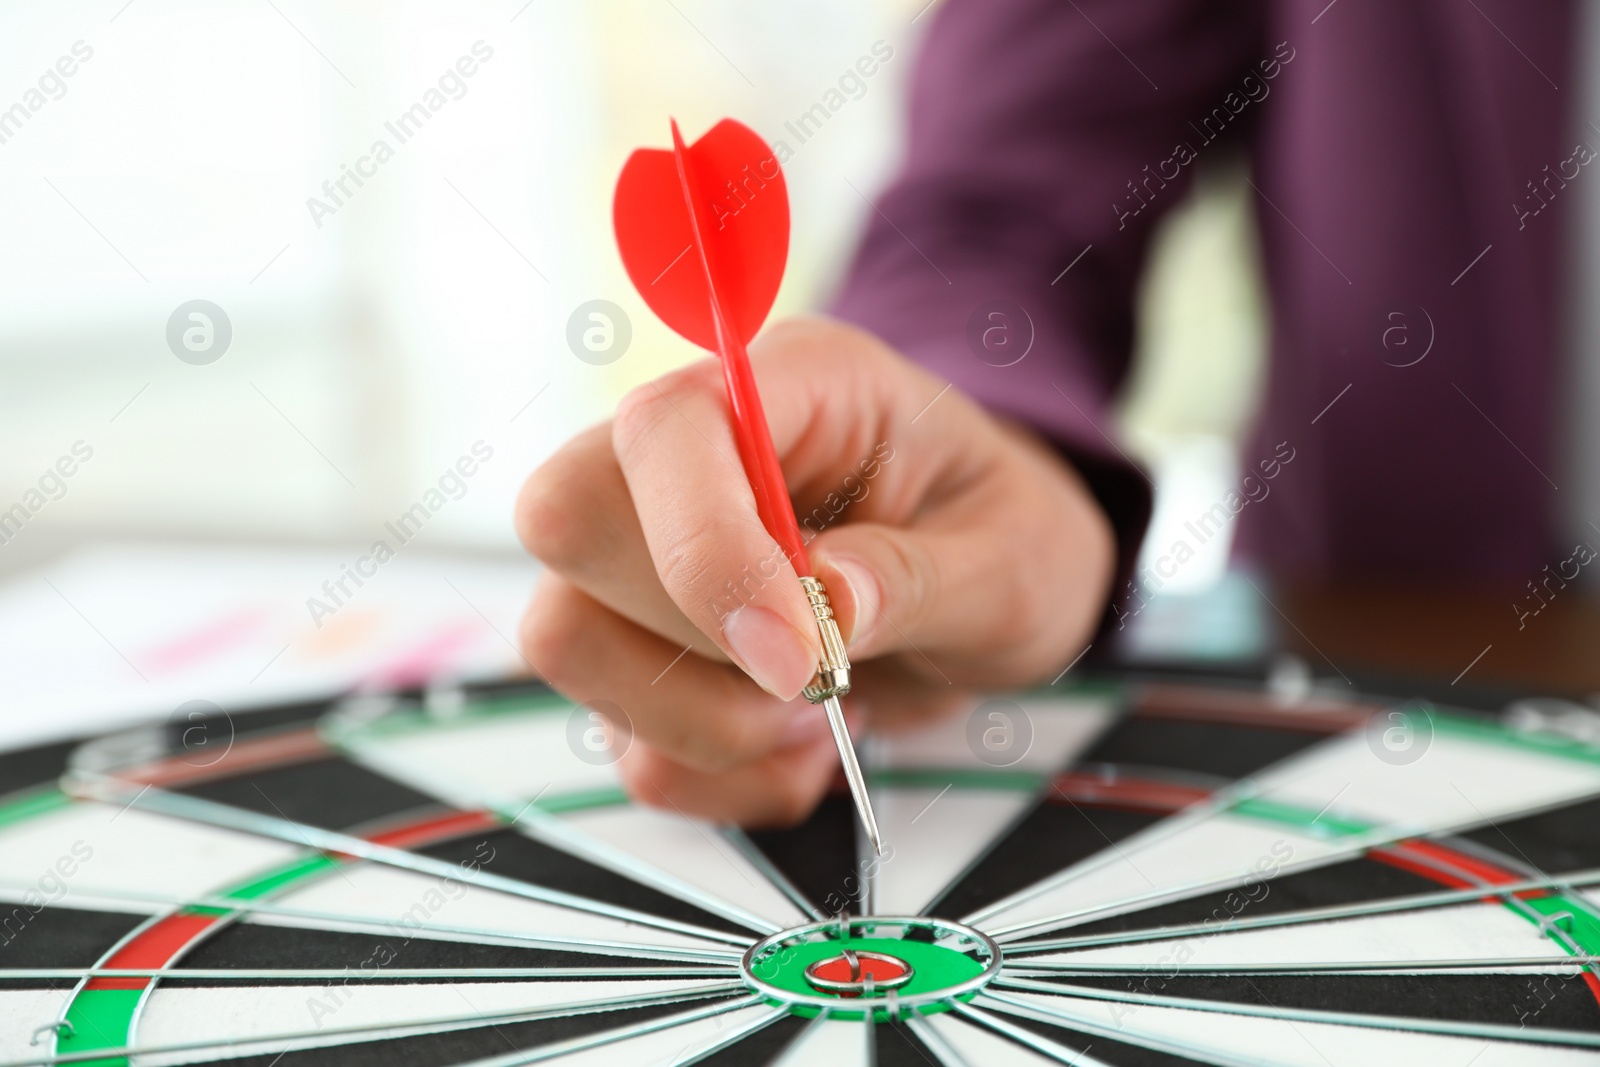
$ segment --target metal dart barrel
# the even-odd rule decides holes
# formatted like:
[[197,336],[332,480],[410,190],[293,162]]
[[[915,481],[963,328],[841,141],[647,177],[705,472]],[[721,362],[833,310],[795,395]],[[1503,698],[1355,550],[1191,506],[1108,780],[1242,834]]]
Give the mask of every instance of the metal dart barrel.
[[821,581],[814,577],[802,576],[800,580],[818,625],[821,638],[821,653],[817,673],[803,691],[804,697],[813,704],[823,703],[857,811],[875,854],[882,854],[883,847],[864,776],[847,727],[839,697],[850,691],[850,665],[826,590]]

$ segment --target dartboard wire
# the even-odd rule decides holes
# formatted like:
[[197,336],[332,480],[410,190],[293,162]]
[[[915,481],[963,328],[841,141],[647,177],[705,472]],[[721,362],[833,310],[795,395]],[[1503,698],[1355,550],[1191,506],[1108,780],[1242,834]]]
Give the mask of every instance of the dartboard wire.
[[[742,953],[735,949],[673,947],[595,939],[577,939],[433,922],[416,922],[415,930],[475,939],[470,943],[533,947],[609,956],[635,956],[713,965],[726,960],[729,967],[736,967]],[[346,913],[306,909],[264,901],[215,896],[184,897],[93,889],[74,891],[78,901],[104,901],[159,904],[179,910],[190,908],[212,908],[296,919],[323,924],[307,928],[339,931],[351,929],[392,932],[392,922]],[[0,882],[0,890],[15,890],[35,887],[18,883]]]
[[401,979],[433,978],[442,981],[473,978],[489,980],[522,979],[570,980],[628,978],[670,979],[733,978],[740,974],[736,967],[644,968],[541,968],[537,967],[405,968],[385,967],[370,974],[343,969],[320,968],[260,969],[227,968],[29,968],[0,969],[0,981],[95,978],[154,978],[212,982],[245,982],[334,979],[355,979],[375,985],[386,985]]
[[[216,1049],[236,1050],[262,1045],[274,1046],[281,1042],[292,1043],[323,1038],[383,1034],[383,1038],[416,1036],[489,1026],[593,1014],[744,994],[734,1000],[718,1002],[725,1006],[699,1012],[702,1016],[728,1010],[732,1004],[743,1006],[757,1000],[739,980],[692,988],[625,994],[533,1008],[509,1009],[438,1016],[421,1019],[389,1020],[343,1026],[325,1026],[318,1029],[291,1031],[237,1038],[98,1048],[63,1054],[57,1053],[0,1062],[0,1067],[39,1067],[43,1065],[70,1064],[161,1054],[204,1052]],[[336,1047],[324,1041],[309,1047]]]
[[513,829],[543,844],[586,860],[636,882],[696,906],[735,924],[766,936],[784,928],[779,924],[725,900],[703,888],[678,878],[635,857],[624,850],[607,844],[567,822],[535,808],[514,817],[509,824]]
[[[170,967],[153,970],[152,978],[144,985],[127,1019],[125,1045],[138,1046],[138,1032],[147,1007],[161,980],[173,976]],[[170,960],[176,960],[192,951],[202,942],[216,935],[240,919],[239,909],[230,907],[227,898],[219,898],[228,914],[218,917],[195,935],[189,937]],[[120,949],[136,940],[147,931],[191,910],[186,905],[153,915],[139,924],[102,955],[103,960],[112,960]],[[58,1035],[62,1025],[68,1022],[72,1006],[94,978],[91,974],[79,980],[64,1004],[54,1027]],[[93,1023],[93,1014],[84,1014],[84,1018],[109,1045],[112,1040]],[[737,969],[730,968],[726,973],[738,974]],[[675,978],[684,976],[668,975]]]
[[686,1044],[671,1061],[670,1067],[686,1067],[698,1063],[789,1015],[787,1009],[774,1007],[764,1014],[734,1028],[711,1044],[697,1049],[688,1057],[683,1056],[696,1043],[692,1040]]
[[[69,995],[52,1029],[58,1052],[63,1031],[70,1036],[79,1024],[90,1027],[102,1047],[138,1043],[138,1031],[146,1007],[161,980],[159,976],[134,985],[137,996],[132,1005],[119,1005],[107,999],[108,991],[119,989],[114,980],[81,980]],[[131,930],[101,958],[102,965],[114,963],[123,951],[137,951],[141,941],[156,939],[142,948],[160,952],[162,964],[169,966],[227,926],[239,920],[241,911],[224,905],[219,914],[209,916],[180,906],[150,917]],[[338,870],[343,877],[343,862],[322,852],[312,852],[286,866],[275,865],[265,873],[277,890],[308,877],[314,879]],[[458,813],[444,820],[430,819],[406,827],[432,836],[459,836],[463,815],[481,819],[481,813]],[[259,883],[259,876],[223,894],[224,900],[255,895],[245,890]],[[102,1021],[116,1022],[116,1036],[106,1034],[95,1017],[108,1011],[112,1014]],[[310,843],[309,828],[292,825],[297,835]],[[161,937],[163,927],[177,939]],[[134,799],[141,797],[151,788],[147,784]],[[320,860],[308,867],[306,859]],[[100,991],[90,1000],[90,989]],[[287,873],[293,876],[286,882],[281,877]],[[204,920],[198,928],[193,925],[196,920]],[[445,877],[456,876],[452,868]],[[183,802],[191,798],[172,797]]]
[[[802,1048],[807,1041],[814,1039],[822,1027],[830,1025],[851,1026],[854,1022],[833,1019],[831,1012],[821,1008],[784,1046],[769,1062],[769,1066],[799,1064],[795,1050]],[[811,1067],[808,1063],[802,1067]]]
[[1264,1007],[1243,1003],[1117,991],[1062,982],[1050,982],[1008,977],[1003,971],[985,991],[985,996],[1010,1003],[1020,1003],[995,990],[995,986],[1031,994],[1084,999],[1281,1020],[1340,1025],[1372,1029],[1510,1041],[1528,1044],[1549,1044],[1600,1048],[1600,1032],[1586,1032],[1552,1028],[1528,1028],[1497,1024],[1299,1008]]
[[[1136,894],[1109,902],[997,928],[988,928],[970,917],[959,920],[969,926],[977,926],[998,941],[1007,942],[1030,933],[1038,933],[1080,924],[1093,918],[1107,918],[1165,902],[1176,901],[1218,889],[1230,889],[1259,877],[1252,872],[1246,872],[1236,877],[1190,882],[1149,893]],[[1274,877],[1317,869],[1376,849],[1410,840],[1439,840],[1486,825],[1482,818],[1458,824],[1426,829],[1399,824],[1380,825],[1350,834],[1334,851],[1302,861],[1280,864]],[[1528,817],[1600,798],[1600,787],[1503,813],[1501,817]],[[1040,882],[1023,893],[1033,895]],[[984,912],[994,912],[994,905],[990,905]],[[1181,813],[1167,822],[1179,821]]]
[[742,829],[732,825],[719,828],[722,834],[754,869],[759,873],[786,898],[812,920],[824,920],[830,917],[815,906],[772,862],[755,844]]
[[[975,1025],[989,1030],[1070,1067],[1112,1067],[1104,1061],[1089,1055],[1090,1044],[1082,1051],[1071,1049],[1034,1032],[1018,1026],[984,1008],[992,998],[984,996],[971,1003],[956,1003],[952,1008],[953,1013]],[[1260,1060],[1240,1060],[1229,1057],[1216,1058],[1185,1045],[1110,1029],[1085,1020],[1083,1025],[1066,1025],[1061,1017],[1015,1011],[1013,1013],[1068,1030],[1077,1030],[1089,1036],[1104,1036],[1122,1043],[1135,1045],[1190,1060],[1219,1064],[1223,1067],[1263,1067]]]
[[1065,769],[1054,774],[1044,773],[1039,775],[1039,784],[1033,795],[1032,802],[1026,804],[999,829],[992,835],[990,840],[961,868],[941,885],[915,913],[921,915],[933,915],[934,911],[952,890],[985,864],[992,853],[1027,821],[1034,811],[1038,803],[1054,789],[1056,780],[1060,773],[1066,773]]
[[[152,788],[145,792],[138,805],[142,810],[297,845],[309,844],[322,852],[353,856],[377,864],[453,880],[461,879],[458,866],[435,858],[367,841],[351,835],[286,820],[207,800]],[[716,930],[594,900],[481,870],[472,879],[475,886],[545,904],[646,926],[692,938],[742,946],[755,942],[756,938]],[[133,791],[114,779],[75,773],[65,780],[69,792],[87,799],[125,801]]]
[[[1231,806],[1254,795],[1258,788],[1253,776],[1235,782],[1206,797],[1198,800],[1173,815],[1124,839],[1124,844],[1137,849],[1162,841],[1227,810]],[[996,915],[1112,864],[1123,858],[1118,851],[1102,850],[1034,883],[970,913],[958,921],[982,928],[984,922]]]
[[1521,892],[1573,889],[1600,882],[1600,867],[1566,875],[1499,884],[1488,889],[1477,887],[1447,890],[1387,898],[1350,905],[1333,905],[1247,918],[1238,918],[1210,927],[1200,924],[1159,927],[1039,941],[1015,941],[1006,943],[1005,952],[1008,957],[1050,951],[1064,951],[1177,939],[1198,935],[1219,936],[1248,930],[1318,923],[1450,906],[1478,901],[1488,897],[1510,897]]
[[866,1067],[877,1067],[876,1017],[877,1010],[865,1010],[862,1014],[863,1033]]
[[534,840],[686,902],[764,936],[783,929],[779,924],[738,906],[600,840],[568,822],[539,808],[535,800],[526,801],[473,787],[450,776],[433,772],[410,759],[381,751],[377,745],[361,743],[348,733],[340,735],[335,747],[355,763],[461,809],[485,809],[510,828]]
[[[1091,920],[1113,917],[1165,903],[1186,899],[1212,891],[1230,889],[1261,878],[1256,872],[1247,871],[1240,875],[1185,883],[1001,927],[989,928],[968,918],[960,921],[982,928],[999,942],[1009,943],[1029,935],[1081,924]],[[1352,834],[1334,851],[1307,859],[1279,864],[1273,879],[1342,862],[1382,847],[1412,840],[1432,840],[1446,837],[1483,824],[1475,820],[1462,825],[1424,832],[1417,828],[1397,825],[1376,827]],[[1599,790],[1509,814],[1519,817],[1573,805],[1600,795]]]
[[[920,1015],[912,1015],[904,1020],[904,1024],[939,1061],[942,1067],[977,1067],[957,1050],[948,1041],[927,1019]],[[1079,1059],[1079,1067],[1103,1067],[1096,1061],[1086,1061]]]
[[[1573,956],[1461,958],[1450,959],[1318,961],[1297,961],[1293,963],[1261,963],[1231,962],[1210,964],[1163,962],[1158,966],[1162,973],[1205,975],[1240,974],[1439,974],[1478,970],[1497,973],[1515,969],[1519,972],[1567,974],[1574,977],[1600,962],[1600,956],[1581,954]],[[1033,961],[1006,965],[1003,973],[1008,976],[1045,978],[1061,974],[1106,977],[1145,974],[1153,969],[1150,963],[1076,963],[1068,961]]]
[[[1231,889],[1261,878],[1260,874],[1247,870],[1242,874],[1189,882],[1125,896],[1109,901],[1000,927],[989,927],[968,918],[959,921],[983,930],[998,942],[1009,943],[1033,934],[1049,932],[1095,920],[1114,917],[1167,903],[1184,900],[1213,891]],[[1274,877],[1303,872],[1339,863],[1398,839],[1417,836],[1414,830],[1351,846],[1330,854],[1280,864]]]
[[[1279,760],[1191,804],[1175,814],[1124,839],[1123,845],[1137,851],[1183,831],[1262,794],[1261,780],[1288,776],[1297,763],[1308,761],[1326,748],[1350,741],[1354,730],[1329,737],[1308,749]],[[973,912],[959,921],[982,929],[987,919],[1119,861],[1119,853],[1103,850],[1048,877]],[[1461,832],[1494,823],[1480,812],[1481,817],[1446,826],[1419,827],[1384,823],[1349,837],[1345,842],[1348,849],[1366,849],[1410,837],[1426,837]],[[1503,818],[1522,818],[1600,797],[1600,785],[1592,788],[1499,814]],[[1578,759],[1593,767],[1597,759],[1590,750],[1573,751],[1577,746],[1567,745],[1552,749],[1538,748],[1539,753],[1553,759]],[[1493,743],[1504,744],[1507,739],[1496,737]],[[1469,805],[1477,807],[1463,794]],[[1492,743],[1477,741],[1486,747]]]
[[[718,1015],[763,1004],[761,997],[751,994],[708,1007],[645,1021],[532,1049],[469,1061],[463,1061],[455,1067],[518,1067],[591,1049],[619,1043],[638,1037],[692,1023]],[[784,1009],[775,1007],[763,1020],[763,1025],[775,1021],[788,1012]],[[12,1067],[1,1063],[0,1067]]]
[[[1501,903],[1537,928],[1541,935],[1554,942],[1574,959],[1593,955],[1597,946],[1594,941],[1582,942],[1563,921],[1570,923],[1575,919],[1573,911],[1579,912],[1592,923],[1600,923],[1600,911],[1588,896],[1579,891],[1555,897],[1568,911],[1546,912],[1534,906],[1525,895],[1507,895]],[[1454,850],[1510,873],[1548,877],[1523,854],[1520,862],[1492,848],[1461,837],[1443,840],[1444,847]],[[1462,868],[1446,868],[1441,872],[1458,880],[1476,884],[1495,884],[1476,872]],[[1600,1000],[1600,962],[1590,958],[1585,965],[1591,976],[1590,984]]]
[[[101,954],[101,962],[113,959],[120,950],[134,942],[145,933],[181,913],[183,908],[171,908],[165,911],[150,915],[126,932]],[[57,1047],[64,1027],[70,1035],[73,1030],[73,1024],[69,1022],[72,1009],[91,982],[91,978],[87,976],[79,979],[63,1002],[50,1026],[52,1048]],[[116,1040],[99,1029],[90,1015],[85,1020],[108,1045]],[[141,996],[139,1004],[132,1016],[135,1021],[143,1007],[144,996]],[[131,1024],[127,1036],[131,1036]]]

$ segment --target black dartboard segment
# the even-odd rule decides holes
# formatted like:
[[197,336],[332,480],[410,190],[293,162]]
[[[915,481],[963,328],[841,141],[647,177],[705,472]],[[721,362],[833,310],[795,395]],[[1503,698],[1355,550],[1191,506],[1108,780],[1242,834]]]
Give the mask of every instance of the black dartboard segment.
[[436,799],[337,756],[328,756],[297,763],[261,768],[238,776],[216,777],[180,787],[176,792],[311,826],[342,830],[393,818],[406,813],[439,806]]
[[[185,957],[185,967],[259,973],[274,970],[301,970],[358,971],[378,960],[386,961],[374,971],[376,979],[392,982],[434,981],[446,985],[463,981],[524,980],[517,978],[496,978],[492,971],[505,968],[613,969],[637,966],[637,961],[625,957],[486,944],[408,936],[402,927],[392,932],[374,934],[240,923],[232,925],[201,943]],[[385,978],[384,969],[411,969],[477,969],[482,973],[475,977]],[[174,985],[216,986],[236,984],[225,979],[171,979]],[[692,966],[666,963],[663,968]]]
[[823,914],[836,914],[842,910],[855,910],[861,883],[857,864],[856,813],[848,793],[833,792],[827,795],[810,817],[794,828],[753,830],[747,835],[774,866]]

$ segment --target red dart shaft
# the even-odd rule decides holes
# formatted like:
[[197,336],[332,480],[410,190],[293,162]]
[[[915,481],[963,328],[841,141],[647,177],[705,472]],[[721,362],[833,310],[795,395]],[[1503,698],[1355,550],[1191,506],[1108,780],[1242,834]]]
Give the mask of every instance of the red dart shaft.
[[704,223],[698,188],[676,121],[672,122],[674,155],[690,221],[693,241],[707,281],[718,344],[720,360],[729,401],[737,446],[756,501],[758,514],[769,534],[777,541],[800,577],[811,576],[809,562],[743,341],[729,323],[718,288],[717,275],[703,232]]

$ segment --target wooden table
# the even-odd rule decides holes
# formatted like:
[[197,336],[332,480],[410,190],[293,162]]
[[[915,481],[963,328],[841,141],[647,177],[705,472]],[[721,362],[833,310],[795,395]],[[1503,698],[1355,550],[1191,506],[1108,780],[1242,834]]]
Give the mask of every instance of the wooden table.
[[1281,626],[1283,646],[1322,670],[1330,663],[1340,670],[1374,670],[1399,676],[1424,676],[1448,682],[1525,689],[1530,693],[1581,695],[1600,694],[1600,601],[1583,595],[1573,586],[1557,591],[1539,612],[1519,619],[1518,609],[1528,613],[1537,603],[1527,589],[1408,586],[1386,583],[1280,585],[1274,600],[1289,624]]

